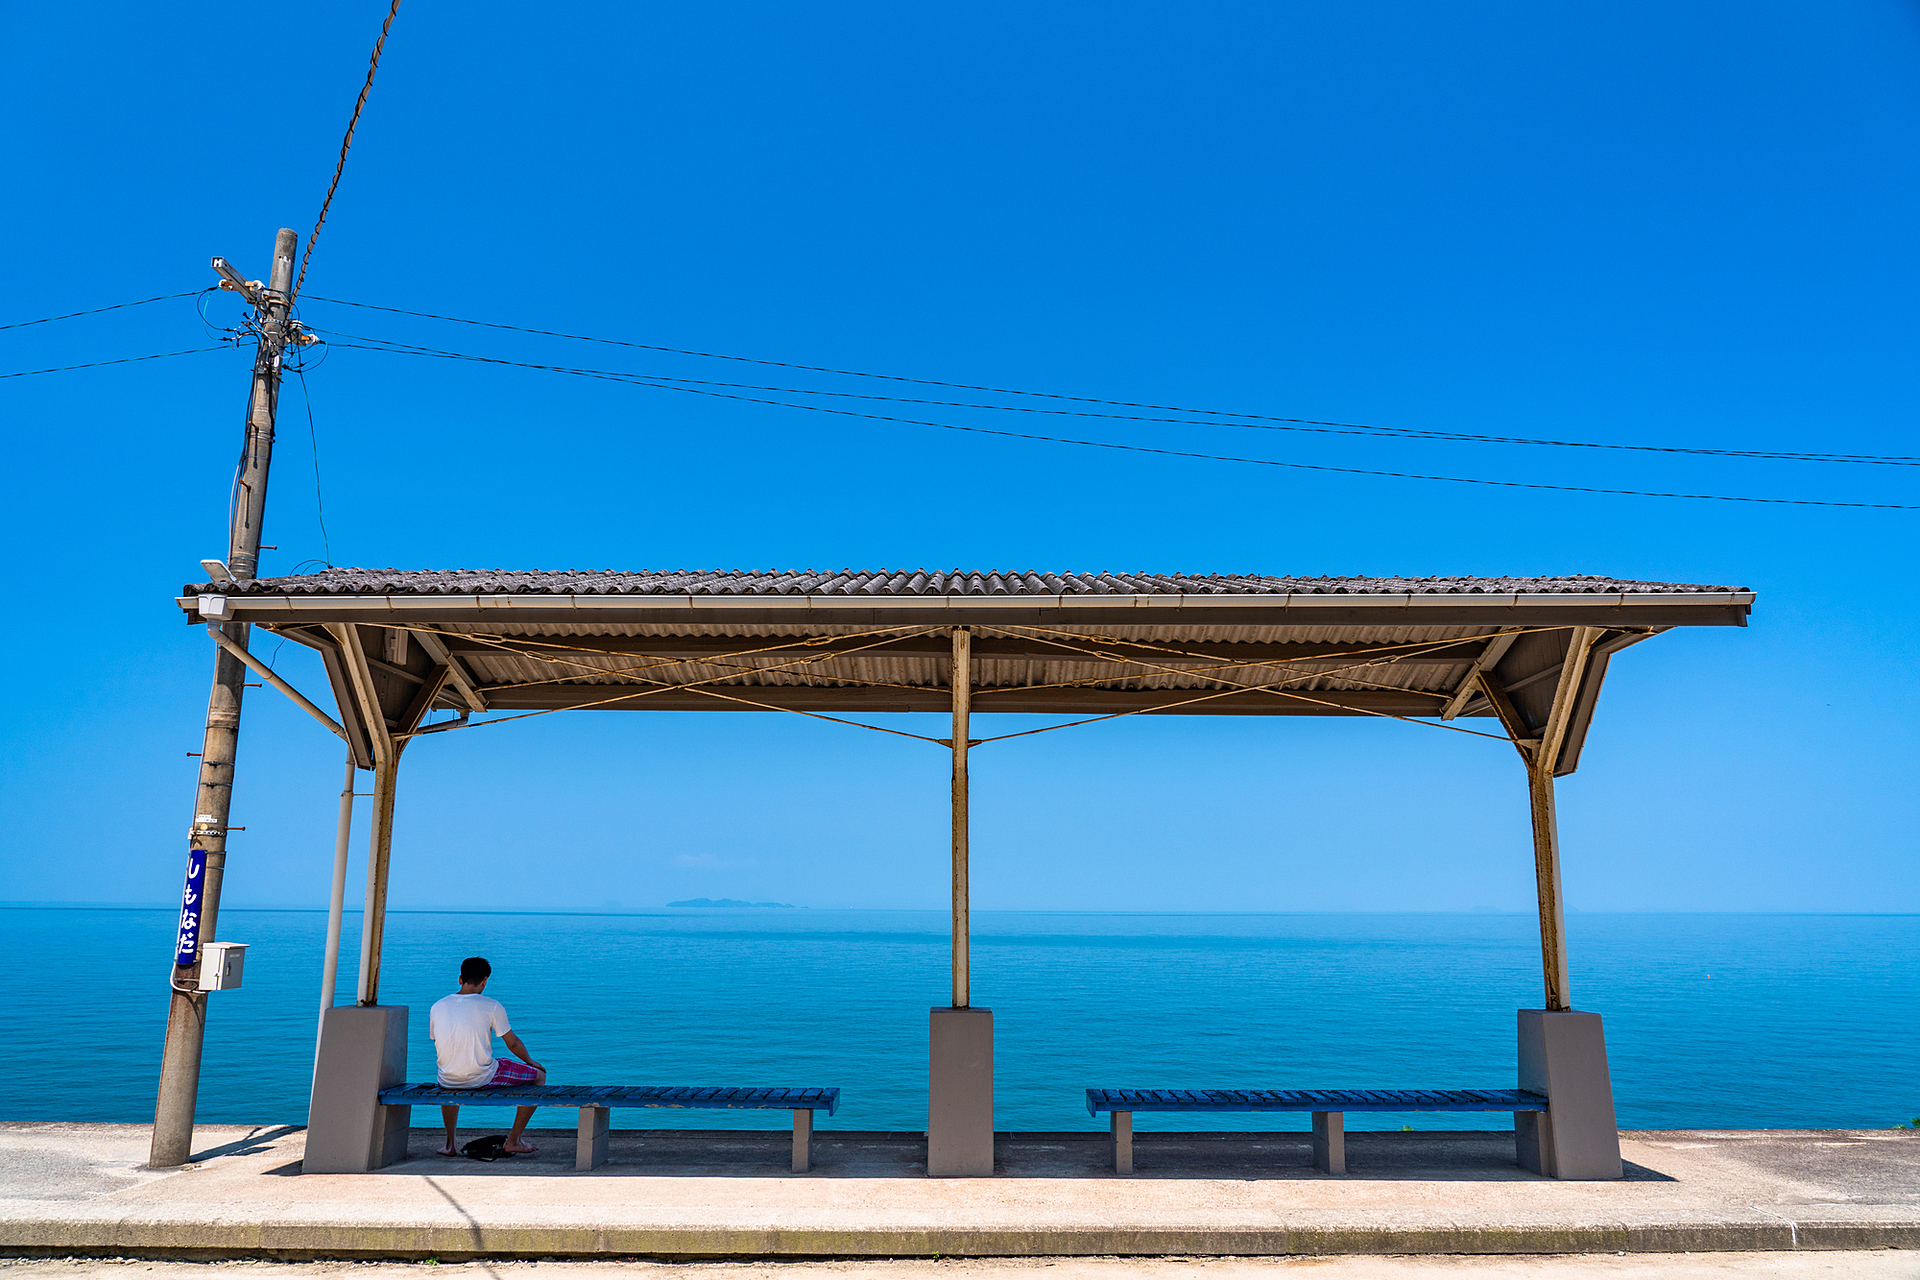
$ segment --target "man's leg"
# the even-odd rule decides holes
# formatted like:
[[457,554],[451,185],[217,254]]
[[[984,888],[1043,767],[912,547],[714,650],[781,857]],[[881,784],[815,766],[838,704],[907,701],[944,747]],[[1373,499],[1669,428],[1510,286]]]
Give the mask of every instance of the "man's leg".
[[456,1125],[459,1105],[443,1105],[441,1109],[446,1132],[446,1142],[440,1154],[447,1156],[457,1155]]
[[522,1106],[517,1108],[515,1121],[505,1144],[505,1149],[516,1154],[527,1154],[535,1152],[538,1148],[524,1141],[523,1134],[536,1109],[536,1106]]

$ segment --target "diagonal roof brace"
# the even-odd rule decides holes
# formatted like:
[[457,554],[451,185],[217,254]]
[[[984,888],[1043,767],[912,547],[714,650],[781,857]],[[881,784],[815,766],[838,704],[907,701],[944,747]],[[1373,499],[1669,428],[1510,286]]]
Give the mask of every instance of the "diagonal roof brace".
[[344,740],[346,736],[344,729],[316,705],[295,689],[256,657],[226,636],[217,624],[208,624],[207,631],[218,645],[234,655],[251,670]]

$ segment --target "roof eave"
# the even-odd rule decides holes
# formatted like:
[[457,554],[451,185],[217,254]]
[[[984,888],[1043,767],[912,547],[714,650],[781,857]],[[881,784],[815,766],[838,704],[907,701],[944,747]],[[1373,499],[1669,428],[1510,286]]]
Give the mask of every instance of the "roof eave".
[[[926,623],[941,619],[990,621],[1037,615],[1055,621],[1078,619],[1116,621],[1124,611],[1145,610],[1163,622],[1178,614],[1213,623],[1281,622],[1291,616],[1329,624],[1357,614],[1373,621],[1407,620],[1410,612],[1423,624],[1655,626],[1744,625],[1756,594],[1746,591],[1613,593],[1204,594],[1024,595],[771,595],[535,594],[236,595],[219,597],[229,619],[248,622],[473,623],[489,621],[647,623],[691,621],[703,614],[737,623],[757,614],[795,623],[805,618]],[[175,601],[193,623],[203,621],[200,596],[179,596]]]

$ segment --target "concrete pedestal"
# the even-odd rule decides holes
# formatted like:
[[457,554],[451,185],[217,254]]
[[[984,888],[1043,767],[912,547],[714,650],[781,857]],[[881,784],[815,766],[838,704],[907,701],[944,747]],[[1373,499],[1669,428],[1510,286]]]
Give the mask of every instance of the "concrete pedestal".
[[1330,1174],[1346,1174],[1344,1131],[1344,1112],[1312,1112],[1312,1154],[1314,1168]]
[[929,1176],[991,1176],[994,1171],[993,1085],[993,1019],[989,1008],[942,1008],[930,1010],[929,1094],[927,1171]]
[[1519,1010],[1518,1015],[1519,1088],[1547,1096],[1548,1113],[1515,1113],[1516,1152],[1519,1163],[1532,1171],[1563,1180],[1603,1180],[1623,1177],[1623,1167],[1601,1016],[1595,1013]]
[[377,1091],[406,1083],[408,1010],[405,1006],[346,1006],[329,1009],[325,1014],[311,1101],[303,1171],[307,1173],[368,1172],[405,1157],[411,1108],[379,1105]]

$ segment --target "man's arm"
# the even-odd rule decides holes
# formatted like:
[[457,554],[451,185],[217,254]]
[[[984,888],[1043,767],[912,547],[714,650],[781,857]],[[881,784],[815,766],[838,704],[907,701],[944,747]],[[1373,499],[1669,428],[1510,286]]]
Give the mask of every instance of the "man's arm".
[[517,1057],[530,1066],[544,1072],[545,1068],[531,1057],[523,1042],[516,1033],[508,1031],[501,1037],[507,1048]]

